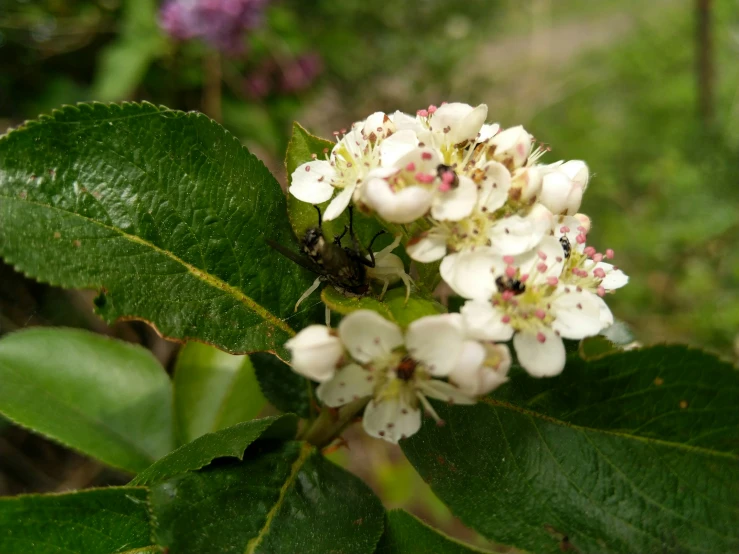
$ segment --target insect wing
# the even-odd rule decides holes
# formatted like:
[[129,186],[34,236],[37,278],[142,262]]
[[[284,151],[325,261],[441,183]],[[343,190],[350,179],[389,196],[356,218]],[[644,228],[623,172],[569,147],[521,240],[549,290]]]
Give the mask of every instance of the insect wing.
[[280,253],[287,258],[304,268],[314,273],[321,275],[326,275],[326,270],[305,256],[295,252],[268,238],[264,239],[269,246]]

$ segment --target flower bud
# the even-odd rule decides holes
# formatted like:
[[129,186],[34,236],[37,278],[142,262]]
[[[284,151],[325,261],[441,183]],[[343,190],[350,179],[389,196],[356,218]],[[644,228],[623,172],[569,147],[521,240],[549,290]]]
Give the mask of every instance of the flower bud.
[[540,192],[542,185],[542,174],[540,169],[535,166],[530,167],[518,168],[514,173],[509,194],[511,198],[526,202],[536,197]]
[[495,147],[493,158],[503,164],[510,168],[517,168],[523,166],[528,158],[532,147],[532,136],[521,126],[516,126],[500,132],[489,141],[490,145]]
[[312,325],[307,327],[285,343],[285,347],[291,352],[292,358],[291,363],[294,371],[314,381],[323,382],[327,381],[333,377],[337,366],[343,355],[343,348],[341,340],[332,334],[328,327],[321,325]]
[[573,188],[573,182],[558,166],[556,169],[547,171],[543,174],[541,189],[538,200],[550,210],[553,214],[560,214],[567,211],[568,205],[568,199]]

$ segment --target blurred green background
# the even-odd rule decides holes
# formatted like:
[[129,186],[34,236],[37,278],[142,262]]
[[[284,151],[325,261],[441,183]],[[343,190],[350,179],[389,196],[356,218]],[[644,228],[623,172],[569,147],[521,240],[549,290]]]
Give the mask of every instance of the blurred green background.
[[[584,159],[593,175],[581,210],[593,218],[592,241],[598,249],[614,248],[618,265],[631,276],[630,284],[608,300],[616,317],[626,321],[640,342],[687,342],[735,360],[739,357],[739,3],[734,0],[599,0],[492,0],[399,2],[391,0],[178,0],[222,5],[247,2],[262,17],[238,33],[239,48],[229,50],[213,43],[221,28],[174,30],[157,0],[0,0],[0,131],[68,102],[146,100],[173,108],[203,111],[229,128],[284,181],[282,163],[292,120],[325,137],[374,111],[414,110],[446,100],[489,104],[490,118],[506,126],[521,124],[553,150],[544,160]],[[176,352],[142,325],[128,322],[108,329],[88,312],[88,296],[31,283],[5,266],[0,269],[0,333],[31,324],[60,324],[87,327],[148,345],[167,365]],[[458,535],[470,538],[431,497],[397,450],[355,439],[334,455],[373,483],[389,506],[406,506]],[[80,470],[63,451],[11,428],[0,436],[0,493],[80,486]],[[49,477],[61,463],[73,468],[60,483]]]

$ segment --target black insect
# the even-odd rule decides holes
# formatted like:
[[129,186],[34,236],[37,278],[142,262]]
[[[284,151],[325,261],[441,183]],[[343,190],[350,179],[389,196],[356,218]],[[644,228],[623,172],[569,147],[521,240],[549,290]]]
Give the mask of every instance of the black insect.
[[516,296],[524,293],[526,289],[525,284],[518,280],[508,277],[498,276],[495,281],[499,292],[503,292],[508,291],[512,292]]
[[563,249],[564,253],[564,258],[567,259],[570,257],[571,253],[571,244],[567,236],[563,236],[559,238],[559,241]]
[[459,179],[453,167],[448,165],[442,164],[437,165],[437,177],[443,181],[445,174],[451,174],[453,178],[450,184],[451,188],[457,188],[459,184]]
[[[331,242],[326,239],[322,230],[322,216],[318,206],[314,206],[318,213],[318,226],[310,228],[306,231],[301,241],[303,256],[269,239],[266,240],[270,246],[291,260],[303,267],[319,275],[321,279],[328,282],[340,291],[356,295],[362,295],[367,293],[369,289],[369,282],[366,267],[375,268],[375,259],[372,247],[375,239],[385,231],[378,232],[371,240],[365,252],[370,256],[368,261],[353,230],[353,211],[349,206],[349,225],[345,227],[344,231]],[[348,232],[351,242],[351,246],[342,246],[342,240]]]

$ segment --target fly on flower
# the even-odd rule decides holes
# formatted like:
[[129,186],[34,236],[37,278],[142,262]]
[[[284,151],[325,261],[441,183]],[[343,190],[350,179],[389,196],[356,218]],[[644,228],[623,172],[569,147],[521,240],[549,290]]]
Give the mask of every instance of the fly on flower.
[[[325,281],[343,293],[354,296],[366,295],[370,289],[369,278],[375,278],[385,283],[383,294],[392,280],[402,280],[410,291],[410,279],[405,273],[402,261],[389,252],[398,245],[399,241],[395,241],[391,246],[377,253],[377,259],[372,249],[374,242],[384,231],[379,231],[371,240],[366,250],[361,246],[353,228],[353,209],[349,207],[349,225],[345,227],[344,232],[332,241],[327,240],[322,230],[322,215],[319,207],[315,205],[318,215],[318,226],[307,229],[301,241],[302,254],[297,253],[267,238],[270,246],[299,265],[319,275],[312,286],[302,295],[296,304],[295,309]],[[342,240],[348,233],[351,246],[342,246]]]

